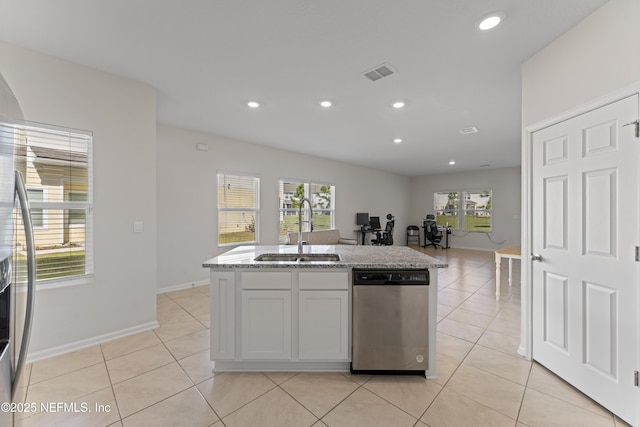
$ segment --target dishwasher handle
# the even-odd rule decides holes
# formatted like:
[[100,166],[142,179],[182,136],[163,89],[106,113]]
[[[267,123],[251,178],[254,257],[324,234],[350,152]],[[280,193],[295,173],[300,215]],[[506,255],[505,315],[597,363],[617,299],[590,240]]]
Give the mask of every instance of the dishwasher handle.
[[354,282],[354,286],[427,286],[430,284],[428,280],[421,280],[419,281],[415,280],[411,281],[391,280],[372,280],[366,281]]
[[390,280],[385,282],[381,285],[396,286],[420,286],[429,285],[429,281],[400,281]]

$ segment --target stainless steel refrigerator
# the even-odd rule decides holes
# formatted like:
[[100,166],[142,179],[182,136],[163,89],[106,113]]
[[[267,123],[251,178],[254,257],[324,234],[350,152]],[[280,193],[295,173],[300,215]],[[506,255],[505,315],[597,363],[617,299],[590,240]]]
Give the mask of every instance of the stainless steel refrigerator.
[[[0,406],[0,426],[13,426],[19,398],[18,394],[22,371],[26,358],[33,314],[35,270],[35,260],[33,236],[28,202],[21,174],[17,169],[21,168],[16,161],[16,153],[25,146],[21,130],[22,112],[16,99],[4,78],[0,74]],[[13,245],[15,233],[25,233],[26,246],[17,247]],[[27,272],[16,277],[16,271]]]

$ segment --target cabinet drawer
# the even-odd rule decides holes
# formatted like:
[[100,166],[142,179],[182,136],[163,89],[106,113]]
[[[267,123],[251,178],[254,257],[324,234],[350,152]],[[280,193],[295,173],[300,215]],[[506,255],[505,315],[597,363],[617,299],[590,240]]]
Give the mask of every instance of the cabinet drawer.
[[289,272],[266,272],[263,271],[259,272],[243,272],[241,280],[242,282],[242,289],[291,289],[292,285],[292,274]]
[[332,272],[327,271],[323,272],[299,272],[299,288],[306,290],[347,290],[349,281],[349,273],[345,271],[337,272]]

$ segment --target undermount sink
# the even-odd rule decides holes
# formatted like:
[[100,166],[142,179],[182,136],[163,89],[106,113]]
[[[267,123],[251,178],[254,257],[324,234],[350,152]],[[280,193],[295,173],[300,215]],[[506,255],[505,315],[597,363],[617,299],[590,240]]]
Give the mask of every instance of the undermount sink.
[[339,261],[341,260],[339,255],[337,254],[303,254],[298,257],[298,261],[304,262],[307,261]]
[[331,262],[340,261],[340,256],[337,254],[284,254],[279,253],[275,254],[262,254],[258,256],[254,259],[255,261],[276,262],[314,262],[312,261],[321,262]]
[[253,260],[258,261],[290,261],[292,262],[297,261],[299,254],[262,254],[257,257]]

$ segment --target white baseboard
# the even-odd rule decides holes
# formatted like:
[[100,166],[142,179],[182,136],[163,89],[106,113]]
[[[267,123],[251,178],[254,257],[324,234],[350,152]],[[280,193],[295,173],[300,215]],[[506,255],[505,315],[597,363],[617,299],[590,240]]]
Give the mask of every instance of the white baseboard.
[[207,285],[210,283],[209,280],[199,280],[201,281],[196,281],[165,287],[157,289],[155,293],[160,294],[191,288],[196,286]]
[[26,362],[30,363],[67,353],[120,338],[159,327],[159,323],[156,321],[146,323],[116,331],[63,345],[35,352],[29,352],[27,358]]
[[531,359],[527,357],[527,350],[523,344],[521,343],[518,348],[517,353],[518,354],[523,357],[529,360]]
[[454,249],[473,250],[477,251],[496,252],[494,251],[501,248],[499,247],[495,249],[494,249],[482,247],[472,247],[460,246],[456,245],[455,247],[452,246],[448,249]]

